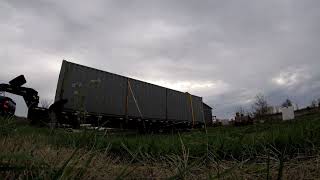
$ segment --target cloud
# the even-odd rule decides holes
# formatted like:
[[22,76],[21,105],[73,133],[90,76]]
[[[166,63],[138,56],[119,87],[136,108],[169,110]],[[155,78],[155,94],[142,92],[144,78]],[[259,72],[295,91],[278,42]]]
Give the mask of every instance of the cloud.
[[184,92],[188,92],[197,95],[205,94],[208,95],[218,95],[218,94],[228,90],[230,86],[222,81],[211,82],[213,81],[181,81],[159,80],[150,80],[146,79],[147,82],[150,82],[157,85],[165,87],[169,87],[172,89]]
[[198,1],[188,0],[183,2],[174,0],[166,1],[135,1],[95,0],[88,2],[68,1],[28,0],[30,1],[6,0],[0,2],[0,66],[7,71],[0,71],[0,82],[6,82],[20,74],[26,74],[28,86],[38,90],[42,99],[53,99],[62,59],[71,61],[111,72],[136,78],[171,88],[190,92],[203,97],[205,102],[216,108],[214,114],[223,117],[230,117],[238,106],[246,106],[249,110],[253,97],[258,93],[264,93],[272,105],[280,104],[283,98],[291,98],[303,105],[307,105],[311,99],[320,96],[319,91],[320,42],[318,34],[320,30],[319,15],[320,1],[302,1],[272,0],[254,1],[250,0],[240,1]]
[[307,69],[303,68],[288,68],[288,69],[283,71],[278,75],[272,79],[272,82],[276,84],[277,85],[282,86],[291,87],[300,83],[302,82],[300,81],[306,81],[310,78],[311,78]]

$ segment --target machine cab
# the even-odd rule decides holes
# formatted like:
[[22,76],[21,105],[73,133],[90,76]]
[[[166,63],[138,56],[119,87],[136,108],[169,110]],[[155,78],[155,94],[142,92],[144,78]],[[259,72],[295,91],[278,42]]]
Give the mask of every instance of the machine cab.
[[16,104],[11,98],[0,95],[0,115],[3,116],[7,115],[12,116],[15,114],[16,106]]

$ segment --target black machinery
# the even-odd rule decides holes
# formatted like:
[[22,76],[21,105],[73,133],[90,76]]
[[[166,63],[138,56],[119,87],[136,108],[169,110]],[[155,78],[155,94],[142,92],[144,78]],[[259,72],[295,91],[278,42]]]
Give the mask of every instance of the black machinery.
[[24,85],[26,82],[25,77],[22,75],[20,75],[9,82],[9,84],[0,84],[0,91],[8,92],[14,94],[18,95],[23,97],[29,109],[31,109],[38,106],[39,102],[39,98],[38,93],[37,91],[31,88],[23,87],[21,86]]
[[46,124],[51,121],[52,117],[51,115],[53,115],[53,113],[57,120],[61,115],[61,111],[62,107],[66,102],[66,100],[60,101],[55,103],[51,105],[49,109],[41,107],[38,107],[39,103],[39,99],[38,92],[35,90],[31,88],[23,87],[23,86],[26,82],[24,75],[20,75],[12,80],[7,84],[2,83],[1,85],[0,83],[0,92],[8,92],[17,95],[22,96],[25,101],[28,108],[28,118],[31,122],[31,124],[38,124],[42,125]]

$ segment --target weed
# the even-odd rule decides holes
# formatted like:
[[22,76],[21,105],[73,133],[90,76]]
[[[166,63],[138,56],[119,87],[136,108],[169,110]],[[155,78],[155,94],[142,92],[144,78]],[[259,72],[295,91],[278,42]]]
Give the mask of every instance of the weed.
[[[61,129],[38,128],[34,127],[17,125],[13,118],[0,118],[0,177],[17,179],[22,178],[27,178],[31,179],[37,177],[41,179],[86,178],[91,176],[96,177],[90,173],[108,173],[114,178],[119,179],[130,178],[132,174],[137,175],[140,170],[156,173],[164,172],[168,175],[158,174],[159,177],[165,177],[173,179],[193,179],[199,176],[211,179],[222,179],[240,176],[244,179],[253,176],[259,179],[286,179],[291,176],[287,173],[292,170],[287,168],[295,167],[293,169],[302,168],[299,163],[292,164],[292,160],[314,163],[314,166],[306,164],[313,176],[300,173],[300,177],[319,177],[316,170],[312,171],[312,168],[319,167],[320,131],[320,120],[319,115],[308,115],[300,119],[290,122],[266,124],[260,124],[243,127],[226,127],[208,128],[204,131],[196,130],[179,134],[153,134],[149,135],[133,134],[107,134],[93,130],[83,130],[76,132],[72,132]],[[158,172],[149,169],[160,170]]]

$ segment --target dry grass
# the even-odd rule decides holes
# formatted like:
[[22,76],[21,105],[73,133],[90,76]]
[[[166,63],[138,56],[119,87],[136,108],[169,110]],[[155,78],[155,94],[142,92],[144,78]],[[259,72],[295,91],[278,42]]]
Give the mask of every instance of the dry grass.
[[[0,126],[1,131],[0,142],[0,179],[126,179],[320,179],[319,115],[308,117],[306,123],[298,122],[286,124],[258,126],[235,128],[230,127],[217,129],[208,129],[208,133],[196,132],[183,134],[146,136],[100,137],[93,133],[72,133],[61,130],[54,132],[44,129],[29,127],[24,124],[18,125],[8,118]],[[314,124],[309,123],[315,119]],[[139,143],[145,145],[139,147]],[[159,154],[149,152],[161,152]]]
[[[193,164],[185,161],[185,154],[177,155],[172,155],[162,158],[157,161],[152,160],[140,162],[129,159],[125,160],[121,157],[109,154],[108,150],[92,151],[83,149],[79,149],[71,160],[60,177],[65,178],[72,178],[81,177],[78,175],[82,172],[81,179],[171,179],[169,178],[178,179],[267,179],[267,164],[266,157],[261,157],[248,161],[241,162],[236,160],[223,160],[218,162],[214,161],[207,162],[203,161]],[[14,171],[1,172],[1,177],[5,179],[8,178],[26,177],[28,174],[35,177],[40,175],[45,179],[51,179],[53,172],[62,167],[67,160],[72,156],[75,150],[70,148],[61,148],[57,149],[45,144],[35,146],[35,140],[27,138],[21,140],[8,137],[0,141],[2,154],[30,157],[23,160],[10,160],[10,164],[29,167],[33,166],[39,168],[36,172],[30,168],[25,168],[24,172]],[[300,156],[284,161],[283,179],[320,179],[320,154],[310,156]],[[278,159],[271,159],[270,166],[270,179],[277,179],[278,175],[279,163]],[[87,162],[91,157],[92,159],[84,171],[83,170],[84,162]],[[2,165],[6,160],[2,159]],[[180,173],[185,169],[185,173]]]

